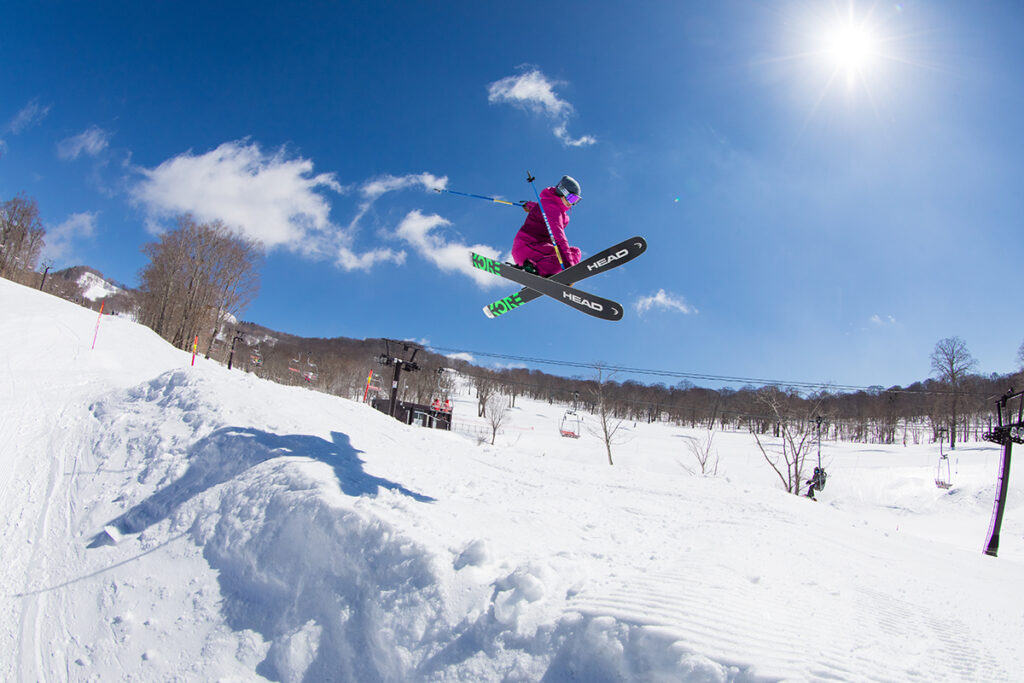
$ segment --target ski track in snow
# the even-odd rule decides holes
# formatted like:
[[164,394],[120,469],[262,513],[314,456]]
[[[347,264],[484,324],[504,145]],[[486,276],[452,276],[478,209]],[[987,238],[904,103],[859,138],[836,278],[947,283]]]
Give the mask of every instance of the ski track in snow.
[[[783,494],[739,435],[722,435],[725,478],[691,477],[678,466],[678,429],[657,425],[634,427],[609,468],[600,442],[586,436],[567,445],[556,433],[518,432],[505,447],[480,446],[461,436],[406,427],[358,404],[294,387],[280,387],[200,360],[195,368],[145,329],[119,319],[104,320],[97,352],[90,352],[94,314],[0,280],[0,291],[15,303],[0,328],[4,357],[0,411],[0,460],[10,475],[0,480],[6,567],[0,582],[0,680],[96,680],[599,681],[958,681],[1019,680],[1024,607],[1018,559],[986,559],[967,541],[936,542],[936,527],[983,534],[992,498],[988,469],[979,469],[980,484],[938,495],[929,488],[930,469],[886,464],[868,449],[837,450],[829,486],[818,503]],[[512,420],[555,425],[562,409],[523,401]],[[1011,558],[1020,558],[1021,504],[1004,521],[1004,544]],[[472,398],[456,401],[460,414],[472,413]],[[964,448],[964,472],[971,472],[970,451]]]

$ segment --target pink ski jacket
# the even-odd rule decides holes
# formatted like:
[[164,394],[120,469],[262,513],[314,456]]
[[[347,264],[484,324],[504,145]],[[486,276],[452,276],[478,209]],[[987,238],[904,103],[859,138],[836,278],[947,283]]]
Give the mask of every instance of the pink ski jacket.
[[[540,211],[539,205],[535,202],[527,202],[524,207],[529,209],[529,214],[515,237],[512,249],[512,255],[517,264],[522,264],[527,259],[537,262],[537,258],[546,260],[556,258],[551,247],[552,241]],[[565,233],[565,229],[569,222],[568,208],[563,204],[560,196],[552,186],[540,191],[540,197],[554,240],[567,267],[579,262],[581,255],[580,250],[569,246]],[[558,266],[555,259],[552,272],[557,272]],[[546,274],[543,270],[542,264],[536,263]]]

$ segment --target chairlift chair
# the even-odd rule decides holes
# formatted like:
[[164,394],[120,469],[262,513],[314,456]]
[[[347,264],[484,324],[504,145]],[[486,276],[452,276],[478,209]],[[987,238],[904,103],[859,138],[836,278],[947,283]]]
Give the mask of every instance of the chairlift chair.
[[561,420],[559,429],[562,437],[573,438],[580,438],[580,428],[581,420],[578,414],[572,410],[566,411]]
[[317,380],[317,366],[311,360],[311,358],[307,357],[307,364],[311,369],[307,370],[302,373],[304,379],[308,382],[313,382]]
[[579,392],[574,390],[572,407],[565,412],[561,420],[559,430],[562,437],[573,438],[580,438],[581,417],[576,413],[579,402]]
[[936,486],[941,489],[947,490],[951,488],[951,476],[948,456],[942,455],[939,460],[936,471],[935,482]]
[[935,481],[936,486],[941,489],[946,490],[950,489],[952,484],[950,467],[948,455],[943,452],[943,446],[945,429],[940,434],[940,455],[936,470]]
[[951,486],[952,481],[949,461],[948,457],[943,450],[944,439],[947,430],[943,427],[939,432],[940,455],[936,469],[935,482],[937,487],[944,490],[948,490]]

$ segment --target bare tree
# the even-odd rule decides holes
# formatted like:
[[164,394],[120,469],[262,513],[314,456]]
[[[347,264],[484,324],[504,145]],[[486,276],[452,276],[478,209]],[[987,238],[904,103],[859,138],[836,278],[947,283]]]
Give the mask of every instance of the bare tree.
[[775,422],[776,435],[780,440],[778,445],[771,444],[761,438],[756,430],[752,432],[756,442],[765,459],[778,475],[788,492],[799,495],[805,469],[805,462],[812,449],[815,433],[815,417],[819,408],[819,401],[804,401],[795,390],[783,391],[776,387],[765,387],[758,392],[757,398],[760,405]]
[[1019,370],[1024,371],[1024,342],[1022,342],[1017,352],[1017,362]]
[[598,424],[594,432],[605,444],[609,465],[613,465],[612,450],[612,445],[619,442],[616,437],[623,423],[623,419],[614,415],[612,399],[611,379],[616,372],[608,372],[604,364],[595,364],[596,375],[590,391],[595,402]]
[[956,336],[940,340],[936,345],[930,357],[933,374],[941,381],[949,386],[950,391],[949,402],[951,419],[950,424],[950,449],[955,448],[956,441],[958,408],[964,380],[977,365],[977,361],[971,356],[964,341]]
[[223,324],[233,319],[252,302],[259,290],[259,278],[258,271],[263,259],[263,249],[259,243],[229,232],[219,221],[212,226],[217,236],[210,273],[210,279],[213,290],[214,327],[207,350],[208,358],[214,342],[220,335]]
[[258,268],[262,258],[262,249],[259,244],[232,231],[219,221],[199,224],[189,215],[179,217],[177,229],[162,234],[157,242],[144,245],[143,250],[150,258],[150,262],[140,273],[141,287],[140,320],[179,348],[185,348],[205,329],[213,328],[212,336],[217,336],[222,319],[228,314],[237,314],[250,303],[258,288]]
[[38,207],[35,200],[20,195],[0,205],[0,277],[17,280],[26,274],[33,272],[44,244],[45,230],[40,221]]
[[509,411],[509,399],[500,394],[492,394],[487,401],[487,422],[492,430],[491,444],[494,445],[497,433],[508,417]]
[[488,401],[498,388],[497,382],[493,379],[484,375],[481,369],[478,374],[473,377],[473,383],[477,391],[478,405],[478,417],[486,417],[487,413]]
[[719,457],[717,451],[714,452],[714,457],[712,462],[712,455],[714,436],[714,431],[707,430],[704,436],[699,438],[694,437],[687,440],[686,444],[687,448],[698,464],[700,468],[700,474],[703,476],[713,476],[717,475],[719,461]]

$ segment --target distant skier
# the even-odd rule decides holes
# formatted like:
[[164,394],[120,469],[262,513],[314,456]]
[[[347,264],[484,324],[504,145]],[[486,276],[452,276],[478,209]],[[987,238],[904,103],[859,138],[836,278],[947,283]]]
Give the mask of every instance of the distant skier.
[[812,477],[809,482],[809,485],[806,496],[816,501],[814,494],[815,490],[823,490],[827,476],[824,469],[820,467],[815,467]]
[[[568,212],[581,198],[580,184],[571,176],[563,176],[556,186],[546,188],[539,193],[545,215],[541,215],[541,206],[536,202],[525,202],[524,209],[529,215],[515,237],[511,253],[515,264],[544,277],[558,273],[561,269],[555,250],[556,244],[566,268],[579,263],[582,254],[580,249],[568,244],[565,233],[569,220]],[[546,226],[550,225],[551,235]],[[543,217],[547,216],[547,225]]]

